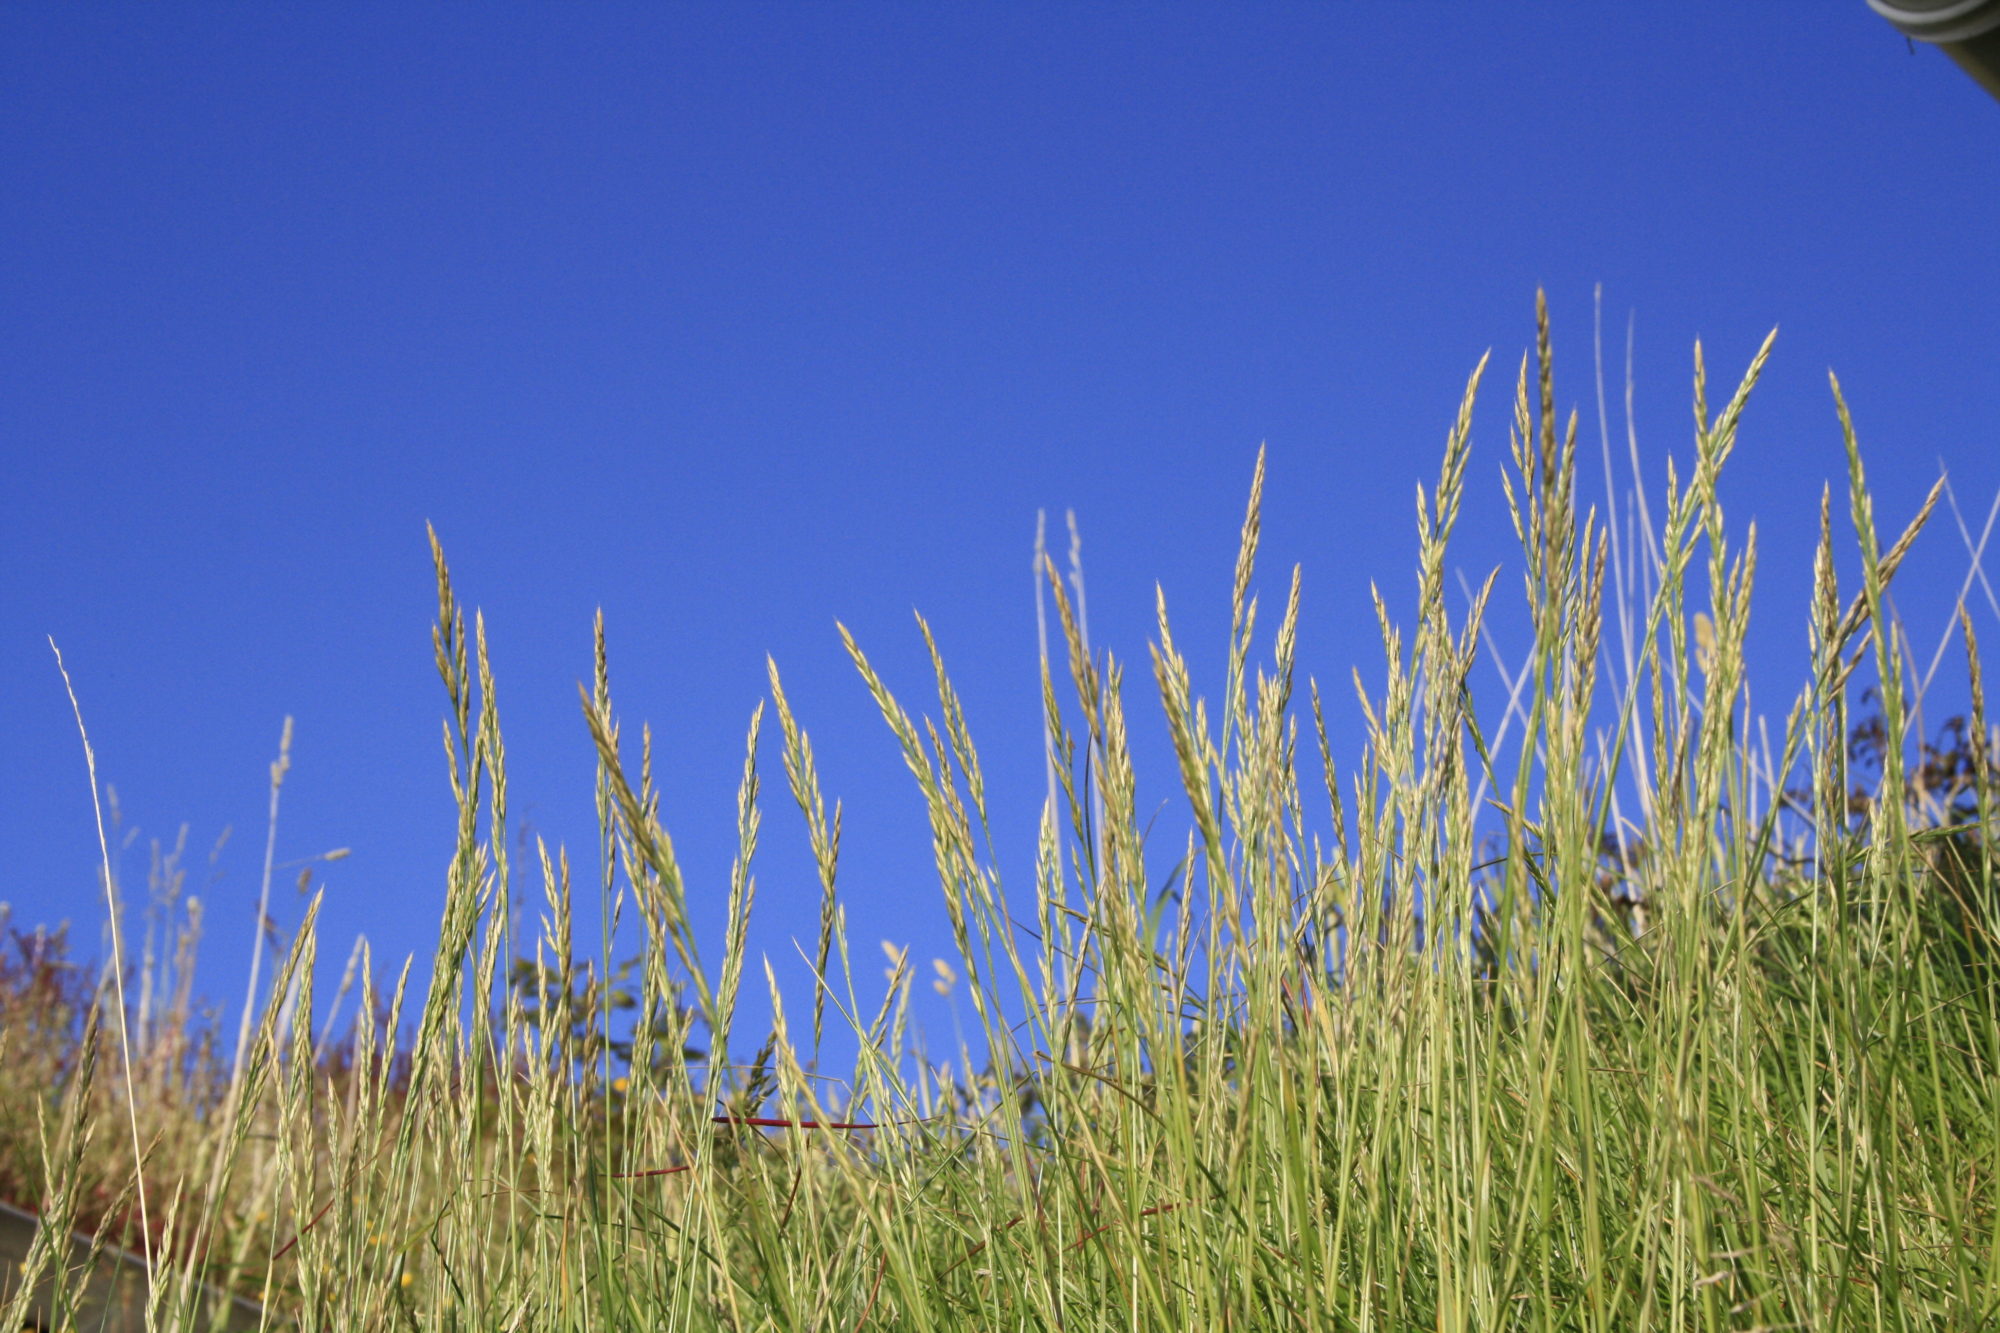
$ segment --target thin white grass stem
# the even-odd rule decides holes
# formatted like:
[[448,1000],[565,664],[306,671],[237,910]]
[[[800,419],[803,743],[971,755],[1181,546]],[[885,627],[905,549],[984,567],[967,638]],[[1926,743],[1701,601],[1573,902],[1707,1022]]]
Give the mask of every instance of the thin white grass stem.
[[[1070,538],[1069,552],[1070,570],[1069,580],[1072,588],[1079,641],[1085,663],[1094,662],[1089,633],[1085,586],[1081,554],[1082,540],[1074,509],[1066,511],[1066,521]],[[1104,865],[1109,833],[1105,827],[1104,774],[1096,746],[1090,749],[1092,801],[1092,813],[1099,845],[1095,853],[1100,867]],[[1097,696],[1091,703],[1099,717],[1103,716],[1104,706],[1103,686],[1100,680]]]
[[[1489,747],[1489,753],[1494,763],[1499,763],[1501,750],[1513,718],[1519,715],[1525,728],[1530,725],[1530,720],[1520,702],[1521,693],[1532,673],[1526,663],[1518,676],[1509,673],[1490,629],[1482,620],[1480,631],[1481,637],[1508,693],[1500,724]],[[1490,774],[1483,769],[1470,806],[1475,813],[1483,807],[1490,785]],[[1476,599],[1462,572],[1455,571],[1469,603]],[[1538,742],[1537,755],[1543,753]]]
[[1926,694],[1950,644],[1957,634],[1956,615],[1965,605],[1973,584],[1976,580],[1984,586],[1996,615],[2000,618],[2000,603],[1995,602],[1991,585],[1986,583],[1983,568],[1983,555],[2000,514],[2000,490],[1997,490],[1977,543],[1972,541],[1946,473],[1945,494],[1959,532],[1969,553],[1969,565],[1956,598],[1951,619],[1939,640],[1937,647],[1916,691],[1918,702]]
[[[1049,652],[1045,597],[1047,557],[1046,550],[1046,510],[1038,510],[1031,576],[1034,588],[1040,669],[1047,670]],[[1046,785],[1045,807],[1052,819],[1057,811],[1058,791],[1055,754],[1055,740],[1049,719],[1043,710],[1039,682],[1036,691],[1036,711],[1041,720],[1044,745]]]
[[[1975,555],[1973,569],[1981,586],[1986,593],[1989,606],[1996,618],[2000,618],[2000,603],[1979,559]],[[1974,547],[1962,516],[1951,493],[1947,475],[1946,484],[1947,496],[1953,501],[1952,506],[1954,517],[1962,539],[1970,551]],[[2000,510],[2000,492],[1996,492],[1995,508]],[[1990,530],[1993,520],[1989,515],[1988,526]]]
[[231,1083],[232,1091],[241,1080],[244,1061],[249,1042],[260,974],[260,967],[268,921],[269,901],[275,862],[275,848],[281,787],[289,765],[289,752],[293,729],[293,718],[287,714],[282,727],[279,755],[271,766],[267,837],[258,910],[254,925],[253,951],[247,989],[232,1066]]
[[1641,530],[1645,539],[1641,547],[1649,558],[1651,575],[1655,578],[1664,566],[1664,555],[1652,520],[1641,473],[1634,407],[1635,390],[1634,355],[1636,316],[1636,310],[1628,315],[1628,325],[1625,370],[1625,410],[1628,451],[1634,482]]
[[135,1186],[140,1217],[141,1247],[150,1268],[152,1243],[143,1168],[144,1160],[138,1130],[131,1045],[127,1023],[123,980],[122,929],[113,879],[93,751],[81,712],[80,703],[58,647],[51,635],[48,640],[55,656],[79,729],[91,789],[105,891],[110,918],[114,984],[117,1001],[128,1119],[134,1157]]
[[1605,489],[1607,534],[1611,550],[1610,562],[1625,679],[1628,683],[1634,676],[1632,627],[1627,576],[1622,556],[1625,544],[1618,519],[1617,488],[1613,469],[1605,391],[1602,338],[1602,283],[1594,287],[1593,336],[1595,396],[1600,428],[1600,440]]

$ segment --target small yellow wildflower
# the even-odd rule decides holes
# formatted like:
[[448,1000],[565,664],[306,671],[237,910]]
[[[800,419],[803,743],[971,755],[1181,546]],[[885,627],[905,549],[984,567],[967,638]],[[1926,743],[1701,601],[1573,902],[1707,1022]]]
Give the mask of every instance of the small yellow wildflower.
[[401,1275],[400,1281],[402,1286],[406,1288],[412,1284],[414,1279],[412,1274],[406,1272]]
[[613,1080],[612,1085],[613,1090],[621,1094],[627,1091],[629,1084],[629,1080],[624,1076],[619,1076]]

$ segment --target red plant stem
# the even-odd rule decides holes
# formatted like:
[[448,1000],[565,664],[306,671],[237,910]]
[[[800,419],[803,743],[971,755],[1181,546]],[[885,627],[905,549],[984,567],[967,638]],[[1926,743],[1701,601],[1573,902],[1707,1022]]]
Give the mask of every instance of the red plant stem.
[[[1185,1206],[1185,1201],[1152,1206],[1140,1211],[1139,1217],[1159,1215]],[[1068,1247],[1072,1251],[1080,1248],[1089,1241],[1109,1230],[1117,1224],[1113,1223],[1098,1227],[1087,1233]]]
[[[712,1123],[769,1128],[790,1128],[804,1130],[826,1130],[859,1131],[878,1129],[880,1125],[874,1122],[792,1120],[765,1117],[720,1115],[712,1117]],[[321,1220],[332,1207],[334,1200],[329,1200],[309,1222],[272,1256],[273,1264],[297,1245],[301,1237]],[[615,1174],[612,1179],[634,1179],[668,1175],[690,1170],[689,1164],[637,1172]],[[899,1123],[921,1123],[921,1121],[908,1121]]]
[[272,1255],[270,1262],[274,1264],[298,1244],[303,1235],[314,1227],[332,1209],[338,1197],[329,1199],[305,1226],[301,1228],[288,1242]]
[[[957,1260],[936,1275],[940,1279],[976,1256],[991,1244],[990,1240],[976,1244]],[[1187,1200],[1171,1203],[1151,1206],[1139,1212],[1138,1217],[1153,1216],[1173,1211],[1186,1205]],[[1065,1248],[1073,1251],[1080,1248],[1090,1240],[1117,1225],[1113,1223],[1097,1227]],[[1026,1214],[1017,1214],[1000,1227],[994,1240],[1025,1220]],[[1038,1218],[1042,1210],[1038,1208],[1037,1213]]]
[[868,1300],[854,1326],[856,1333],[865,1326],[876,1302],[886,1272],[888,1257],[885,1250],[879,1262],[877,1274],[871,1287]]
[[[337,1199],[339,1190],[336,1190],[334,1194],[318,1211],[309,1222],[296,1233],[288,1242],[272,1255],[270,1262],[274,1264],[297,1245],[302,1236],[320,1221],[333,1206]],[[367,1166],[372,1167],[389,1145],[385,1143],[378,1148],[368,1161]]]
[[[862,1131],[880,1128],[878,1123],[866,1122],[794,1120],[766,1117],[720,1115],[711,1117],[712,1123],[767,1128],[785,1128],[816,1131],[821,1130]],[[615,1174],[612,1179],[632,1179],[673,1174],[691,1169],[691,1163],[638,1172]],[[919,1120],[895,1123],[920,1123]]]
[[[990,1240],[981,1242],[975,1245],[957,1260],[936,1275],[939,1280],[976,1256],[991,1244]],[[1017,1225],[1026,1220],[1026,1214],[1017,1214],[1001,1226],[995,1236],[1003,1235]]]
[[619,1173],[613,1175],[612,1179],[632,1179],[662,1176],[691,1170],[691,1163],[630,1173]]

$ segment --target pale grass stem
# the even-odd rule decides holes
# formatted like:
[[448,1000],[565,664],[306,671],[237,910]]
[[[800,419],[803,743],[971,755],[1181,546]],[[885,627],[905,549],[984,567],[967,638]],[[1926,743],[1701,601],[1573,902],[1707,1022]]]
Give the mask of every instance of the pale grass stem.
[[122,927],[99,791],[94,751],[90,741],[75,688],[52,635],[49,639],[79,730],[90,785],[110,927],[114,989],[117,1005],[125,1091],[135,1173],[135,1186],[140,1216],[141,1247],[150,1264],[152,1243],[143,1168],[145,1157],[140,1144],[132,1051],[127,1025],[122,948]]

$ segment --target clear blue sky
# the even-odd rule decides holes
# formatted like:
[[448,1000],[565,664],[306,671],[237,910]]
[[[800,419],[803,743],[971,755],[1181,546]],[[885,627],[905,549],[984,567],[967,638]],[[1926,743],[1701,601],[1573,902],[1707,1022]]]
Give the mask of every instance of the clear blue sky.
[[[1430,478],[1466,373],[1492,348],[1458,564],[1475,580],[1510,553],[1499,486],[1508,390],[1543,285],[1556,319],[1559,395],[1598,437],[1590,367],[1593,286],[1601,283],[1613,376],[1636,318],[1637,428],[1655,489],[1668,454],[1688,457],[1691,343],[1731,382],[1771,325],[1782,333],[1723,494],[1733,520],[1760,524],[1759,698],[1779,714],[1798,680],[1818,487],[1842,467],[1825,372],[1841,373],[1873,467],[1884,524],[1901,526],[1943,463],[1976,524],[2000,478],[2000,108],[1945,60],[1850,1],[1817,5],[471,6],[7,6],[0,26],[0,891],[21,923],[74,919],[88,953],[103,916],[84,763],[46,635],[66,653],[107,781],[140,837],[123,862],[136,892],[147,842],[187,823],[210,920],[200,989],[234,1003],[247,965],[269,764],[286,714],[298,719],[278,859],[353,847],[326,875],[323,971],[365,930],[385,964],[430,952],[453,832],[428,631],[434,606],[423,524],[436,523],[465,599],[488,614],[518,820],[591,862],[591,750],[576,707],[597,607],[607,615],[621,715],[655,726],[663,801],[715,948],[744,728],[774,653],[847,814],[843,879],[865,977],[881,937],[948,952],[918,800],[834,633],[847,622],[914,708],[927,681],[910,609],[931,617],[983,748],[1017,890],[1042,783],[1028,549],[1038,508],[1081,519],[1094,639],[1130,662],[1149,802],[1173,784],[1144,667],[1154,580],[1163,583],[1211,695],[1218,691],[1229,562],[1256,447],[1270,444],[1265,590],[1305,565],[1304,657],[1354,740],[1350,665],[1379,681],[1368,583],[1409,613],[1414,485]],[[815,890],[770,745],[757,943],[805,1004],[792,937],[811,938]],[[1967,565],[1947,515],[1913,561],[1903,608],[1928,646]],[[210,885],[200,860],[225,825],[236,830]],[[303,904],[281,887],[274,915],[292,924]]]

